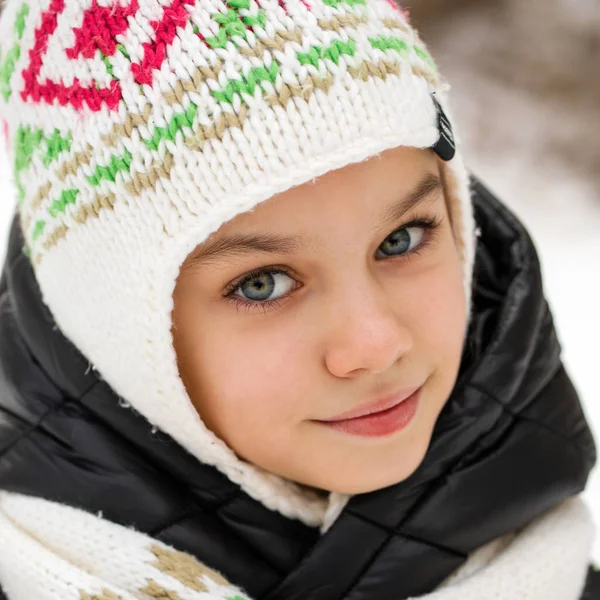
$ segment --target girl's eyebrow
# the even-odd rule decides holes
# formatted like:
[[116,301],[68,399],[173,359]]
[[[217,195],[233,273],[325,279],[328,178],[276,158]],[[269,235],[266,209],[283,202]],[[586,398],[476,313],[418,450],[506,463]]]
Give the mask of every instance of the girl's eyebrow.
[[[202,244],[195,253],[190,256],[186,262],[194,265],[234,255],[246,254],[252,252],[286,254],[292,254],[307,246],[308,240],[305,236],[283,236],[275,234],[246,234],[240,233],[226,236],[209,243]],[[406,196],[385,211],[380,220],[380,225],[399,219],[407,212],[442,187],[440,178],[432,173],[427,173],[415,188]]]
[[377,226],[378,227],[382,226],[391,221],[397,221],[407,212],[423,201],[434,192],[442,188],[442,183],[439,177],[432,173],[427,173],[415,188],[405,197],[387,209],[383,214]]

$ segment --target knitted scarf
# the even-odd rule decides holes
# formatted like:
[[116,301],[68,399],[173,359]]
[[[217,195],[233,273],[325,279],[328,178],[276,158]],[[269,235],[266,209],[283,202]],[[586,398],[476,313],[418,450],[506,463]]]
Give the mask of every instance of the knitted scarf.
[[[3,491],[0,495],[0,548],[11,550],[0,552],[0,577],[9,600],[201,600],[251,600],[246,594],[219,574],[192,557],[133,529],[114,524],[97,515],[45,500]],[[594,530],[589,510],[579,497],[573,497],[542,515],[524,528],[495,539],[471,554],[468,561],[431,593],[420,597],[432,600],[540,600],[575,600],[579,598],[584,585]]]

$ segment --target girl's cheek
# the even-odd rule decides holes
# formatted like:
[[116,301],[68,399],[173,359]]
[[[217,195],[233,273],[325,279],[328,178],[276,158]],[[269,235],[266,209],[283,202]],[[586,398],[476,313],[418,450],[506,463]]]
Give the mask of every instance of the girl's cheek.
[[[432,268],[415,279],[415,284],[410,287],[410,315],[406,314],[403,318],[409,323],[418,344],[428,354],[423,359],[441,357],[452,366],[461,357],[466,319],[465,308],[466,306],[461,264],[451,245],[443,249],[442,259]],[[404,293],[401,305],[407,309],[409,297]]]
[[213,395],[220,399],[220,407],[228,412],[227,420],[232,422],[239,419],[242,414],[254,423],[288,418],[295,414],[300,407],[296,397],[307,378],[308,365],[303,364],[304,354],[294,347],[293,340],[298,338],[298,332],[284,330],[268,329],[269,325],[262,325],[252,332],[246,331],[236,335],[232,329],[227,335],[221,335],[221,343],[206,349],[206,355],[211,366],[205,369],[206,376],[212,380]]

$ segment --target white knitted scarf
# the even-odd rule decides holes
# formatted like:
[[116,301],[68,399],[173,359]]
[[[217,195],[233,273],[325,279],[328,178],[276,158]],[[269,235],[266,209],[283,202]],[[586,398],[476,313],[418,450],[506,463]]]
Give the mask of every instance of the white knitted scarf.
[[[9,600],[251,600],[244,592],[192,557],[132,529],[111,523],[96,515],[45,500],[12,493],[0,492],[0,581]],[[431,600],[578,600],[584,585],[594,533],[591,514],[581,499],[577,497],[567,500],[518,531],[494,540],[473,553],[466,563],[433,592],[422,597]]]

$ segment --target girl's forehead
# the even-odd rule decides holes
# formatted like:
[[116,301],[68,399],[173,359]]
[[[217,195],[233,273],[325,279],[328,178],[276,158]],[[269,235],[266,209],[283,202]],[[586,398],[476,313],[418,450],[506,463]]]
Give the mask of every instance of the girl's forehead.
[[218,260],[231,259],[251,253],[290,255],[306,252],[313,253],[326,245],[329,240],[338,240],[351,230],[353,241],[364,232],[364,238],[380,234],[382,230],[398,223],[409,211],[422,204],[430,205],[442,199],[442,183],[438,173],[425,168],[414,172],[408,185],[390,187],[386,193],[364,194],[351,187],[344,194],[328,193],[328,189],[319,188],[319,184],[311,184],[312,188],[297,189],[292,193],[281,194],[268,200],[251,211],[240,215],[225,224],[191,253],[186,262],[197,265]]

